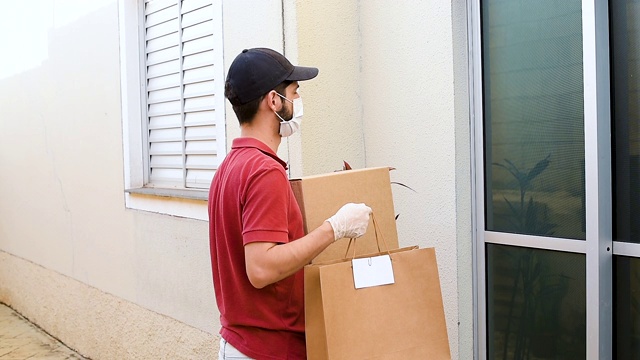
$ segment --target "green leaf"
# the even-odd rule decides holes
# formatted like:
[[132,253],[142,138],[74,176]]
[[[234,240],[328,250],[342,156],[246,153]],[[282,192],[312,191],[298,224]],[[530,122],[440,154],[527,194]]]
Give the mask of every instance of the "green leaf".
[[520,213],[520,211],[516,208],[514,206],[507,198],[503,196],[504,199],[513,213],[515,215],[513,216],[519,217]]
[[529,182],[539,175],[541,173],[548,167],[550,163],[549,159],[551,155],[549,154],[546,158],[538,162],[529,172],[526,177],[528,182]]
[[[520,177],[519,172],[517,168],[515,170],[512,168],[499,163],[493,163],[493,165],[501,167],[505,169],[511,173],[514,177],[515,178],[519,180],[517,181],[520,181]],[[505,161],[509,161],[507,160],[505,159]]]

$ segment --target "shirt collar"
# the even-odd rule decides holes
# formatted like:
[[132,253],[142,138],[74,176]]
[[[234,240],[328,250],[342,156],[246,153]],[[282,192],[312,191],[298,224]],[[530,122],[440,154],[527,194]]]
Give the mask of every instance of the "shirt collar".
[[286,171],[288,164],[278,157],[276,153],[268,146],[259,140],[255,138],[247,137],[241,137],[239,138],[235,138],[232,143],[232,149],[249,148],[255,148],[257,149],[266,155],[274,159],[283,166]]

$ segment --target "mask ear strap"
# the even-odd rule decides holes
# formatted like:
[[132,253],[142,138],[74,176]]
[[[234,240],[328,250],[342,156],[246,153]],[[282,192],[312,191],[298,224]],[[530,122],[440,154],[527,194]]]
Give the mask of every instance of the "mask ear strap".
[[[281,94],[276,91],[276,94],[280,97],[283,102],[286,101],[287,101],[293,104],[293,101],[289,99],[285,96]],[[275,91],[274,89],[273,91]]]

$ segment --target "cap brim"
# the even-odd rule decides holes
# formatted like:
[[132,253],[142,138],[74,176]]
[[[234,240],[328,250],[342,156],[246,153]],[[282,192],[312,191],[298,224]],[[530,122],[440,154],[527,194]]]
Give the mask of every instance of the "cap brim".
[[309,80],[315,78],[318,74],[319,70],[314,67],[310,67],[294,66],[294,71],[285,79],[291,81],[300,81]]

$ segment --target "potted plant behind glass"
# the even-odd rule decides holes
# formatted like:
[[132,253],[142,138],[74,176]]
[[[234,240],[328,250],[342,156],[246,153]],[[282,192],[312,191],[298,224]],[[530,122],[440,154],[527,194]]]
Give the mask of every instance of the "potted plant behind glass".
[[[514,360],[527,359],[532,355],[538,358],[553,358],[557,353],[558,338],[560,327],[560,305],[567,292],[570,278],[562,274],[552,274],[545,251],[522,247],[506,251],[507,256],[513,261],[512,266],[516,271],[513,275],[513,282],[509,304],[503,349],[503,359],[509,358]],[[531,195],[527,200],[527,191],[533,187],[533,181],[549,167],[551,154],[527,171],[520,170],[512,161],[505,159],[503,163],[493,163],[493,165],[507,170],[517,181],[519,193],[519,203],[514,202],[503,196],[509,210],[506,217],[510,227],[509,231],[514,233],[541,236],[551,236],[556,225],[550,222],[546,205],[536,202]],[[515,344],[510,344],[510,334],[515,334]],[[519,307],[519,315],[515,315]]]

